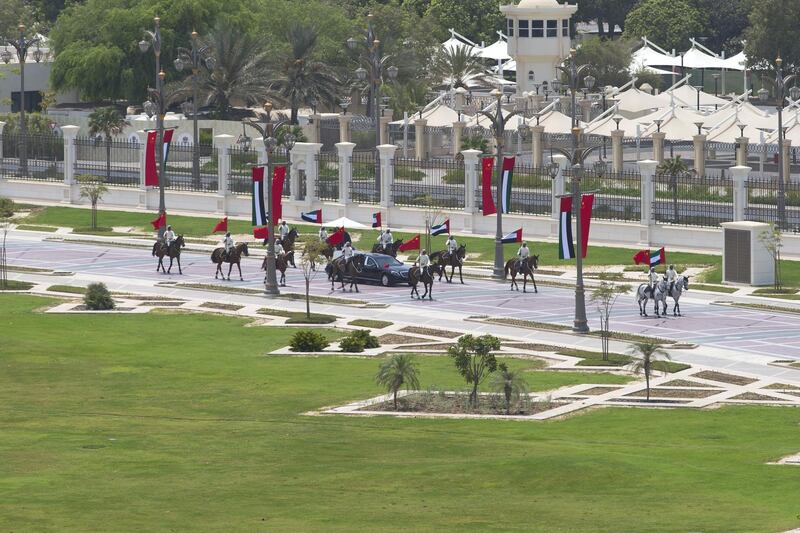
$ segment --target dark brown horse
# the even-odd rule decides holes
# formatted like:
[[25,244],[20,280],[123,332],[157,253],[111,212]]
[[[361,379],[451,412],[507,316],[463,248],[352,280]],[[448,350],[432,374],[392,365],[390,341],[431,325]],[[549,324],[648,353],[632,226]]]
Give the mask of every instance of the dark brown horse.
[[222,264],[225,262],[229,263],[229,271],[227,276],[227,280],[230,280],[230,274],[234,264],[238,267],[241,281],[243,278],[240,264],[242,255],[249,256],[248,246],[247,243],[238,243],[226,257],[224,248],[217,248],[212,252],[211,259],[212,263],[216,264],[217,266],[215,274],[215,279],[218,279],[218,275],[222,273],[224,281],[225,276],[222,270]]
[[[451,284],[455,269],[458,268],[459,272],[460,282],[464,284],[463,277],[462,268],[466,253],[466,245],[462,243],[452,255],[446,251],[440,251],[432,253],[430,257],[433,264],[437,264],[440,268],[439,273],[439,280],[440,282],[443,274],[447,282]],[[451,267],[451,273],[449,278],[447,277],[446,270],[447,265]]]
[[396,258],[399,248],[402,245],[403,241],[402,239],[395,240],[385,251],[381,243],[376,243],[372,248],[372,253],[378,253],[388,255]]
[[352,291],[354,286],[356,292],[360,292],[357,283],[357,277],[360,273],[364,264],[364,255],[356,255],[348,262],[341,256],[328,263],[330,269],[329,274],[331,281],[331,291],[335,290],[334,284],[338,279],[341,283],[341,289],[345,291],[345,279],[349,277],[350,283],[350,290]]
[[506,262],[505,269],[505,275],[511,274],[511,285],[510,290],[519,290],[516,280],[518,274],[523,274],[523,292],[526,292],[527,280],[529,275],[534,285],[534,292],[538,293],[538,289],[535,281],[534,272],[538,267],[539,255],[533,255],[520,262],[518,258],[513,258]]
[[289,232],[286,237],[280,240],[285,252],[287,253],[287,258],[290,265],[294,268],[297,268],[294,260],[294,255],[289,256],[288,253],[295,251],[295,243],[298,236],[298,231],[293,227]]
[[[179,235],[168,247],[160,240],[153,244],[152,255],[158,257],[157,272],[160,270],[167,274],[170,273],[173,264],[173,260],[177,260],[180,275],[182,272],[180,261],[181,248],[185,247],[185,243],[183,235]],[[170,264],[168,269],[165,269],[163,262],[165,256],[170,257]]]
[[[281,274],[279,282],[280,286],[285,286],[285,273],[287,269],[289,264],[293,262],[294,252],[292,251],[276,257],[276,270]],[[267,268],[267,258],[266,255],[262,263],[261,270],[266,272]]]
[[[414,295],[421,300],[427,296],[432,301],[432,287],[434,282],[433,275],[442,271],[438,264],[431,264],[427,271],[423,271],[419,266],[414,266],[409,269],[409,283],[412,287],[411,293],[411,297],[414,298]],[[424,294],[420,297],[417,287],[419,283],[422,283],[425,289]]]

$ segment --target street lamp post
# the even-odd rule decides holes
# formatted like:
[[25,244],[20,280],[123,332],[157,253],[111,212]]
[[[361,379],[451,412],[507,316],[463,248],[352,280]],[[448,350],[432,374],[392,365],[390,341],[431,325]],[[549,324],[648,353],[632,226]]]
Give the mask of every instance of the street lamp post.
[[[165,190],[166,172],[163,148],[164,130],[164,117],[166,106],[163,89],[166,75],[161,66],[160,60],[162,41],[160,29],[160,18],[156,16],[154,20],[154,31],[145,31],[145,38],[138,43],[141,52],[145,53],[152,47],[155,58],[155,88],[148,87],[149,100],[143,103],[144,112],[150,117],[156,116],[157,140],[156,154],[159,171],[159,215],[163,216],[166,212],[165,201]],[[159,239],[163,237],[166,228],[163,224],[158,231]]]
[[[494,114],[483,110],[478,112],[489,119],[491,129],[495,137],[496,149],[496,164],[498,176],[496,194],[496,228],[495,257],[493,273],[494,278],[500,280],[505,278],[504,266],[502,214],[503,209],[502,198],[502,171],[505,128],[511,118],[523,114],[525,110],[515,110],[504,115],[502,107],[503,92],[496,88],[490,93],[495,100],[496,105]],[[518,127],[519,134],[524,139],[529,131],[529,126],[523,121]]]
[[199,71],[203,66],[212,72],[215,66],[215,59],[210,54],[210,46],[201,44],[197,32],[193,31],[191,35],[191,49],[179,47],[177,56],[173,63],[177,71],[183,71],[186,65],[190,65],[192,69],[191,79],[192,89],[192,101],[190,109],[193,117],[193,140],[192,163],[192,177],[195,188],[199,189],[201,185],[200,174],[199,152],[198,108],[197,103],[198,99],[197,88]]
[[[276,264],[273,211],[273,193],[272,189],[274,168],[274,161],[273,154],[281,143],[290,153],[295,143],[295,136],[291,132],[290,120],[282,119],[274,122],[271,115],[273,107],[271,101],[264,104],[265,113],[261,114],[260,120],[244,120],[243,123],[255,129],[262,137],[268,155],[267,164],[267,183],[266,187],[268,208],[267,227],[268,234],[267,243],[265,290],[268,295],[280,295],[276,274]],[[283,136],[283,142],[277,139],[281,129],[286,130]]]
[[[778,196],[777,200],[778,216],[778,222],[781,228],[786,228],[786,218],[784,162],[783,146],[785,137],[785,133],[783,125],[783,115],[784,103],[786,96],[786,86],[795,79],[794,73],[784,77],[782,69],[782,58],[778,57],[775,62],[776,64],[776,77],[774,82],[776,91],[778,122]],[[794,100],[800,99],[800,88],[794,85],[789,91],[790,97]],[[759,101],[766,102],[769,96],[769,92],[763,87],[758,91]]]
[[[27,126],[25,116],[26,107],[25,86],[25,65],[28,52],[33,45],[38,46],[33,53],[34,60],[38,63],[42,60],[44,54],[39,47],[40,37],[34,37],[30,39],[26,38],[25,31],[27,27],[23,24],[18,24],[19,35],[17,39],[8,39],[6,43],[15,49],[19,61],[20,71],[20,138],[18,148],[18,155],[20,170],[22,176],[27,176],[28,172],[27,155]],[[0,54],[0,58],[7,65],[12,59],[12,53],[6,49]]]

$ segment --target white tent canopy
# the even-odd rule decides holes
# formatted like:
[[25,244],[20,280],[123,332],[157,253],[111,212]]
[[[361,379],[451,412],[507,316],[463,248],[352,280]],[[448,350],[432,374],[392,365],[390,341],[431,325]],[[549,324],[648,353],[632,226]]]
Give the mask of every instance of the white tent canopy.
[[[587,125],[585,130],[586,134],[598,135],[606,137],[611,137],[611,132],[618,129],[624,131],[624,137],[635,137],[637,133],[638,122],[620,116],[610,115],[599,120],[597,120]],[[615,118],[621,119],[618,128],[616,123]]]
[[[768,130],[773,130],[777,129],[777,115],[767,115],[762,111],[748,102],[746,102],[734,108],[740,122],[754,128]],[[706,120],[709,125],[715,126],[725,121],[731,113],[731,109],[725,109],[711,114],[707,116]]]
[[363,229],[368,228],[368,226],[353,220],[346,217],[341,217],[336,219],[322,224],[323,227],[338,228],[343,227],[347,229]]
[[[539,116],[539,126],[544,126],[545,130],[545,133],[570,133],[572,128],[572,118],[558,111],[553,110]],[[527,121],[528,125],[533,126],[537,125],[536,118],[532,118]],[[579,121],[579,125],[583,126],[584,124]]]
[[455,51],[458,47],[467,47],[471,51],[471,55],[477,55],[479,50],[474,47],[468,43],[463,41],[459,39],[452,34],[451,37],[441,45],[443,49],[451,52]]
[[693,46],[683,54],[683,66],[687,68],[702,68],[719,69],[726,68],[725,60],[713,56],[704,52]]
[[[641,118],[642,123],[650,122],[642,134],[643,137],[649,137],[660,129],[661,133],[665,133],[665,139],[672,141],[682,141],[691,140],[698,132],[697,127],[693,122],[703,122],[702,117],[678,107],[660,111]],[[662,120],[660,127],[655,123],[655,120]]]
[[[427,125],[431,127],[442,127],[451,126],[460,119],[457,111],[443,104],[439,104],[424,111],[421,118],[427,120]],[[403,125],[405,120],[399,120],[389,123],[393,125]],[[415,115],[408,120],[413,124],[413,120],[420,118],[419,115]],[[462,120],[465,118],[462,113]]]
[[619,110],[623,112],[638,113],[652,109],[657,109],[664,106],[663,100],[657,97],[640,90],[633,87],[615,96],[619,103]]
[[[684,84],[677,88],[661,94],[665,96],[670,94],[674,94],[676,98],[684,102],[690,106],[696,106],[698,93],[698,90],[688,85]],[[700,99],[700,106],[723,106],[729,103],[728,101],[705,92],[703,90],[699,91]]]
[[[729,117],[718,124],[708,132],[708,141],[712,142],[729,143],[735,143],[738,138],[742,137],[742,131],[739,127],[740,121],[735,110],[729,112]],[[743,132],[743,136],[754,141],[760,138],[760,131],[749,125],[745,125]]]
[[732,70],[742,71],[746,70],[747,58],[743,51],[738,54],[730,58],[724,60],[725,68]]
[[657,51],[649,46],[645,45],[634,52],[632,56],[632,65],[637,65],[637,69],[643,66],[680,66],[681,62],[680,57],[673,57]]
[[495,42],[479,50],[474,54],[479,57],[499,61],[503,61],[511,59],[511,57],[507,51],[507,43],[504,39],[500,38]]

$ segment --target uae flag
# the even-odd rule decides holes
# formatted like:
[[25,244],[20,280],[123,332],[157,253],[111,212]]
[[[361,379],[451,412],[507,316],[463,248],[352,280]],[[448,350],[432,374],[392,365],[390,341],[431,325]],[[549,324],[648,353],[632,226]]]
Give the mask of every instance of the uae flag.
[[157,230],[165,226],[166,226],[166,213],[162,212],[155,220],[151,221],[151,225],[153,226],[154,230]]
[[514,156],[509,158],[504,158],[501,179],[501,209],[503,214],[509,213],[511,208],[511,199],[512,185],[513,169],[515,164],[515,160]]
[[264,167],[252,167],[252,212],[251,221],[253,226],[263,226],[267,224],[267,215],[264,200]]
[[492,178],[494,162],[493,157],[482,158],[482,194],[483,216],[488,216],[494,214],[497,212],[492,193]]
[[271,213],[273,224],[277,225],[282,216],[282,195],[286,174],[287,168],[285,165],[282,165],[274,167],[272,189],[272,200]]
[[399,246],[398,250],[403,252],[411,250],[419,250],[421,246],[420,245],[420,234],[418,234],[408,241],[404,243]]
[[215,226],[212,232],[212,233],[223,232],[227,232],[228,230],[228,219],[229,218],[225,217],[219,221]]
[[666,264],[665,248],[663,247],[658,250],[652,251],[649,255],[649,263],[651,267],[661,264]]
[[442,224],[431,226],[430,231],[432,236],[436,236],[447,233],[448,235],[450,232],[450,223],[448,218]]
[[345,239],[344,237],[345,231],[345,227],[341,227],[338,229],[326,239],[327,243],[332,246],[337,246],[343,243]]
[[268,227],[254,227],[253,232],[254,238],[259,239],[267,239],[269,235],[268,234]]
[[517,230],[506,235],[502,237],[501,242],[504,244],[514,243],[518,243],[522,242],[522,228]]
[[[572,197],[561,197],[559,224],[559,259],[572,259],[576,257],[573,240],[572,229]],[[582,196],[581,209],[581,225],[582,235],[581,252],[582,258],[586,258],[588,247],[588,242],[593,201],[594,195],[590,194]]]
[[374,228],[378,228],[382,226],[381,217],[381,212],[377,212],[372,214],[372,227]]
[[311,223],[322,224],[322,211],[323,210],[319,209],[311,212],[301,212],[301,216],[302,220],[306,221]]

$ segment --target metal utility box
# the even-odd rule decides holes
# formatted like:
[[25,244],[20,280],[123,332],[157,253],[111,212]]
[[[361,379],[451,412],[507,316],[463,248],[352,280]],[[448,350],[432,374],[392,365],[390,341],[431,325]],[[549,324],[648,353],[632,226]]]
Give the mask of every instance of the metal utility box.
[[722,278],[724,283],[730,283],[752,285],[773,285],[775,280],[774,260],[772,255],[762,242],[760,236],[770,230],[770,224],[755,222],[730,222],[720,224],[723,228],[723,247]]

